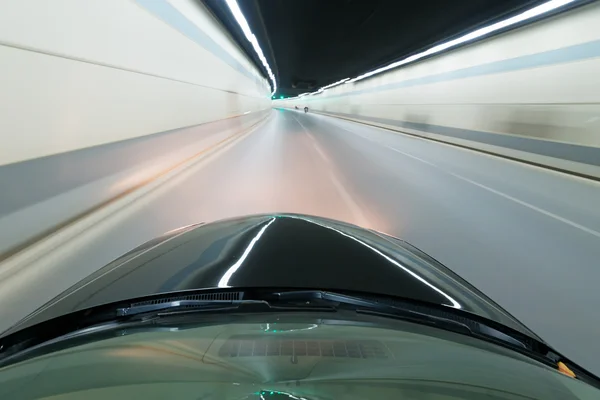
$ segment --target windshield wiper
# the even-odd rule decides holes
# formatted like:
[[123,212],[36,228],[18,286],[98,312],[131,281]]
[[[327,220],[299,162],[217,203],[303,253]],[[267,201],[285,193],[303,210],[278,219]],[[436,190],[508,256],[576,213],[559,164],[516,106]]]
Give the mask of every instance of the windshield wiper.
[[213,300],[173,299],[171,296],[138,302],[133,302],[120,307],[113,308],[109,305],[102,306],[97,312],[87,315],[85,310],[62,316],[57,318],[61,323],[46,321],[39,325],[28,328],[12,337],[0,339],[0,367],[32,354],[43,354],[45,350],[61,348],[79,340],[96,335],[105,335],[109,332],[124,328],[139,327],[149,323],[153,323],[162,318],[185,316],[189,314],[204,314],[247,313],[282,312],[302,311],[307,312],[335,312],[335,307],[328,305],[300,304],[289,304],[285,302],[273,305],[269,301],[260,299],[228,300]]
[[151,315],[163,316],[183,313],[188,312],[195,312],[232,311],[237,310],[245,312],[293,311],[334,311],[333,307],[326,305],[302,304],[273,304],[266,300],[174,300],[160,303],[142,304],[133,304],[128,307],[118,308],[116,311],[118,317],[146,316]]
[[[163,302],[146,302],[134,304],[116,310],[118,317],[144,317],[163,316],[186,313],[225,311],[264,312],[273,311],[291,311],[295,310],[306,311],[332,311],[340,309],[350,309],[358,313],[376,315],[389,318],[393,318],[432,325],[444,329],[466,334],[474,334],[472,328],[462,322],[454,320],[396,307],[374,301],[333,292],[308,290],[310,291],[288,291],[271,293],[264,296],[265,300],[175,300]],[[502,339],[512,339],[507,336]]]
[[[181,310],[208,310],[212,311],[219,310],[230,310],[239,308],[241,303],[246,303],[249,301],[217,300],[208,301],[196,300],[177,300],[160,303],[138,305],[132,305],[128,307],[118,308],[116,312],[117,317],[133,316],[137,315],[170,310],[170,311]],[[254,303],[264,303],[260,301],[251,301]]]
[[289,291],[272,293],[279,301],[314,302],[329,304],[333,303],[341,307],[346,307],[350,306],[358,313],[405,320],[435,326],[443,329],[455,331],[461,333],[489,338],[522,348],[527,349],[526,345],[520,340],[516,338],[478,321],[463,322],[466,318],[452,318],[448,313],[448,316],[441,316],[413,310],[408,307],[399,307],[381,302],[333,292],[310,291]]
[[528,349],[521,341],[482,322],[469,319],[464,316],[455,318],[449,313],[440,314],[438,310],[420,307],[418,311],[411,308],[410,303],[401,307],[359,296],[319,290],[253,290],[244,291],[240,299],[228,300],[189,299],[187,294],[178,298],[168,297],[121,303],[116,308],[106,305],[89,314],[86,310],[59,317],[60,323],[56,321],[47,321],[39,326],[29,328],[12,337],[4,338],[0,342],[0,362],[26,349],[39,348],[45,345],[84,336],[97,331],[104,331],[131,324],[150,323],[159,319],[173,317],[186,317],[195,314],[255,313],[284,312],[326,312],[347,311],[387,318],[393,318],[431,326],[484,339],[491,339],[516,347]]

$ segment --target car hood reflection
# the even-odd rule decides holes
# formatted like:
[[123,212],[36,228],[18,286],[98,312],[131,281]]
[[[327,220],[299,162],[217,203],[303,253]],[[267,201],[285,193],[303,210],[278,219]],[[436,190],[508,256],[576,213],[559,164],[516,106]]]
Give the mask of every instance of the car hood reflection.
[[398,239],[352,225],[318,217],[293,214],[257,215],[190,226],[170,232],[131,251],[77,284],[9,332],[70,312],[113,302],[157,294],[190,290],[222,288],[293,288],[358,291],[450,307],[477,314],[520,330],[528,335],[534,335],[493,302],[440,263],[414,247]]

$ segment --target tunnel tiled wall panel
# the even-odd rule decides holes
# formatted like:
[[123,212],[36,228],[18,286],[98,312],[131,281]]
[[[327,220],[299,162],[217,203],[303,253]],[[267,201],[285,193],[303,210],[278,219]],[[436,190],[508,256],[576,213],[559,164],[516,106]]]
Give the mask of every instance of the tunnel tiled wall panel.
[[109,0],[97,1],[62,0],[50,1],[23,0],[0,3],[0,91],[4,100],[0,112],[0,129],[3,133],[3,142],[0,148],[0,165],[6,164],[203,123],[270,107],[269,86],[207,12],[192,0],[163,0],[141,1]]
[[378,75],[362,81],[333,88],[320,95],[306,97],[299,100],[276,102],[283,107],[306,106],[314,110],[425,135],[447,141],[491,151],[589,175],[600,176],[597,169],[600,162],[600,45],[600,4],[595,3],[409,66]]
[[142,183],[151,177],[259,122],[269,114],[271,105],[269,84],[205,9],[194,0],[108,0],[96,1],[62,0],[50,1],[23,0],[0,3],[0,91],[3,100],[0,109],[0,131],[2,135],[0,152],[0,254],[27,240],[89,209]]

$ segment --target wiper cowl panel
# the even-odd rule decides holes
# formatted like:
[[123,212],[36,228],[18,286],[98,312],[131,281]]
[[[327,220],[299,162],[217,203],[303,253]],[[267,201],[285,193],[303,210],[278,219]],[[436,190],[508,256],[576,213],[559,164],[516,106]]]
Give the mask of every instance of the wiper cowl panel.
[[157,312],[163,310],[167,310],[181,308],[193,308],[206,309],[217,308],[227,306],[237,306],[244,301],[221,300],[208,301],[196,300],[176,300],[174,301],[164,302],[155,304],[133,305],[128,307],[118,308],[116,311],[118,317],[131,316],[151,312]]
[[134,299],[116,304],[107,304],[92,310],[84,310],[59,317],[60,323],[45,323],[41,326],[29,328],[17,334],[4,338],[0,342],[0,361],[11,355],[33,347],[38,347],[75,336],[84,336],[100,329],[115,328],[122,324],[156,322],[158,319],[196,314],[216,314],[298,312],[327,312],[346,311],[404,320],[415,323],[419,323],[509,345],[513,347],[528,348],[517,336],[513,336],[508,332],[459,312],[452,313],[422,304],[414,304],[403,301],[392,305],[385,299],[373,299],[370,295],[321,290],[251,289],[239,293],[239,297],[232,299],[203,299],[175,298],[173,293],[159,297]]
[[441,328],[460,332],[466,334],[495,339],[511,345],[527,349],[527,346],[521,341],[507,334],[485,324],[481,322],[475,321],[467,324],[458,319],[430,314],[380,302],[328,291],[307,291],[293,291],[274,293],[278,300],[291,301],[319,301],[327,303],[330,302],[338,303],[339,306],[348,305],[356,307],[356,312],[365,314],[378,315],[384,317],[402,319],[418,323],[424,323]]
[[230,311],[234,310],[258,312],[281,311],[281,312],[298,311],[333,311],[336,309],[330,305],[298,304],[289,304],[285,302],[281,304],[276,303],[274,304],[265,300],[176,300],[152,304],[134,305],[116,309],[117,317],[127,317],[158,314],[159,316],[177,313],[211,311]]

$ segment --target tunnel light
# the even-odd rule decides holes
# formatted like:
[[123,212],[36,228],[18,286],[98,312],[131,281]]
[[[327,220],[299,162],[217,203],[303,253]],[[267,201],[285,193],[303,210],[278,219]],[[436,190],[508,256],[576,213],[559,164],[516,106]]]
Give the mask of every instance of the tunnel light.
[[346,81],[350,80],[350,78],[346,78],[341,80],[326,86],[322,87],[323,88],[319,89],[323,91],[330,88],[341,84],[346,82]]
[[341,85],[342,84],[348,81],[351,78],[346,78],[341,80],[325,86],[320,88],[318,91],[311,93],[308,94],[310,95],[319,94],[324,92],[326,90],[335,86]]
[[425,51],[406,58],[388,65],[366,73],[349,80],[348,82],[355,82],[374,75],[415,61],[427,56],[438,53],[466,42],[479,38],[488,34],[505,28],[518,23],[538,16],[546,13],[578,0],[552,0],[550,1],[507,19],[477,30],[453,40],[449,41],[433,47]]
[[303,93],[294,97],[291,97],[286,100],[292,100],[300,98],[304,96],[310,96],[322,93],[326,90],[333,87],[344,83],[348,81],[349,81],[350,78],[346,78],[341,80],[325,86],[321,88],[314,92],[311,92]]
[[247,21],[242,12],[236,0],[225,0],[230,10],[243,32],[246,38],[252,45],[256,53],[267,72],[272,83],[272,90],[271,97],[275,94],[277,87],[276,80],[274,75],[255,36],[252,32]]
[[420,53],[411,56],[388,65],[371,71],[351,79],[345,79],[323,87],[314,92],[304,93],[293,98],[289,98],[286,100],[292,100],[300,98],[304,96],[310,96],[322,93],[329,88],[342,84],[355,82],[366,78],[401,66],[418,60],[425,57],[435,54],[473,40],[516,24],[536,17],[552,11],[579,0],[552,0],[512,17],[464,35],[456,39],[440,44]]

